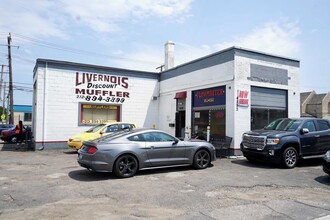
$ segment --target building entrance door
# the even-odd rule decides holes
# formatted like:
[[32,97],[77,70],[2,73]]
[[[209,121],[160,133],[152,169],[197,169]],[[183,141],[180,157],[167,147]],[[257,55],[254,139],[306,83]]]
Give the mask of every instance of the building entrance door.
[[183,139],[185,136],[185,111],[178,111],[177,113],[176,111],[175,122],[175,136],[178,138]]

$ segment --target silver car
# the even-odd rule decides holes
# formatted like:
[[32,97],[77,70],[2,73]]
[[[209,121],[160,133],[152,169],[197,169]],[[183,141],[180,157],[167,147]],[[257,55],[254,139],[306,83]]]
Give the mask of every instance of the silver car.
[[162,131],[153,129],[133,129],[135,130],[118,132],[90,141],[84,142],[82,147],[78,152],[78,163],[83,167],[96,172],[112,172],[119,177],[131,177],[139,170],[147,168],[164,166],[191,165],[197,169],[203,169],[208,167],[216,158],[215,149],[213,145],[205,141],[198,140],[182,141]]

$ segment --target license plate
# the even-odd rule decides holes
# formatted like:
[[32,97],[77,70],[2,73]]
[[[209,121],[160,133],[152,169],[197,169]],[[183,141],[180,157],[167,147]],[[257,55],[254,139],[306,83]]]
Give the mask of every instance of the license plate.
[[79,154],[78,157],[78,159],[82,160],[83,159],[83,155],[81,154]]

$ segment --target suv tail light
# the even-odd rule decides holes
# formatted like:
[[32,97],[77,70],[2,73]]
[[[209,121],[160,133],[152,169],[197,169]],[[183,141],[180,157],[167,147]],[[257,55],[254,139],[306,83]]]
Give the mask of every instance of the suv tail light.
[[90,146],[86,152],[87,153],[92,154],[96,153],[98,149],[94,146],[91,146],[91,148]]

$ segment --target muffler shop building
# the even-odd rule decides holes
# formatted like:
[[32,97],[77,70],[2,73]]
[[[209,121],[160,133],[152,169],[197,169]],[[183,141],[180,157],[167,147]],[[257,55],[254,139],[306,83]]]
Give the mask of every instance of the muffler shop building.
[[[165,59],[165,65],[169,68],[161,73],[129,70],[60,61],[38,59],[34,71],[34,90],[33,123],[36,145],[42,145],[47,148],[65,148],[68,137],[78,132],[86,130],[93,125],[108,120],[128,121],[135,123],[140,127],[154,127],[168,132],[177,137],[184,138],[198,137],[213,142],[217,148],[225,147],[224,156],[241,154],[239,149],[242,133],[248,130],[260,128],[276,118],[283,117],[300,117],[299,61],[294,59],[259,52],[241,48],[233,47],[192,61],[175,67],[167,64],[172,63]],[[173,50],[170,45],[166,45],[165,50]]]

